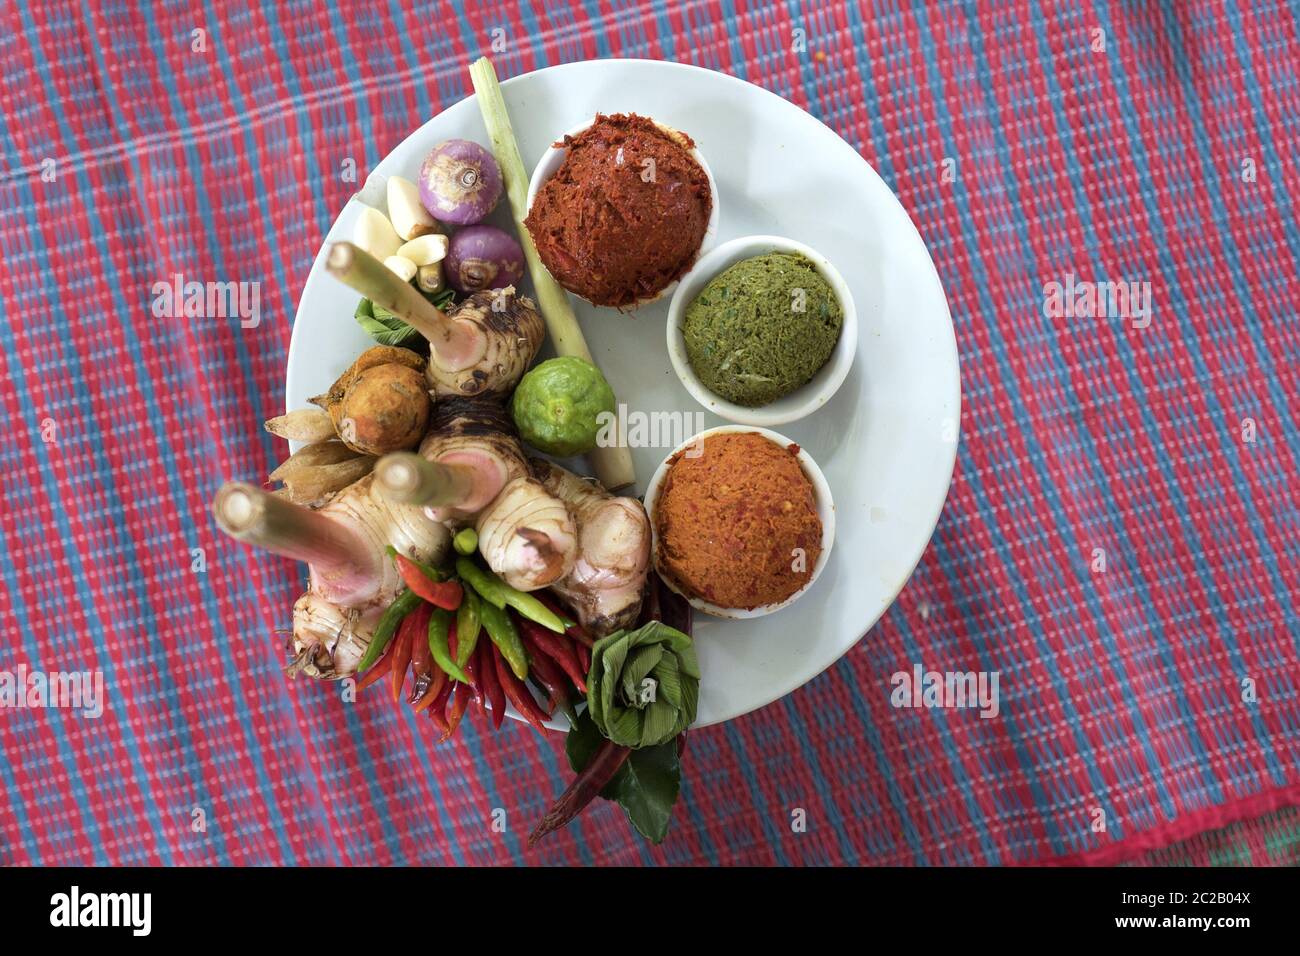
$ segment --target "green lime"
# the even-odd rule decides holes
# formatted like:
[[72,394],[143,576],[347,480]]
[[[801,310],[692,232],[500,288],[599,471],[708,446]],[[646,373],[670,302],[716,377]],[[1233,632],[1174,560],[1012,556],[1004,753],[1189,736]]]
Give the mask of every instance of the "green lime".
[[544,361],[525,374],[516,389],[512,401],[512,415],[520,435],[528,444],[545,453],[565,457],[593,450],[602,422],[598,419],[602,412],[612,415],[615,411],[615,396],[600,370],[590,363],[578,357],[562,357]]

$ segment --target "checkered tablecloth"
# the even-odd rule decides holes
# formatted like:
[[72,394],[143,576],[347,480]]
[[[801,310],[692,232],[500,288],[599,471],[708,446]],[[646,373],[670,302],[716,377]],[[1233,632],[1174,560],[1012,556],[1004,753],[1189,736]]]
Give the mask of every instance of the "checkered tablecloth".
[[[86,2],[0,5],[3,120],[0,240],[0,625],[0,861],[7,863],[736,863],[1297,862],[1300,791],[1298,413],[1300,322],[1297,318],[1300,4],[1281,2],[994,2],[471,4]],[[334,686],[284,678],[281,637],[303,568],[258,555],[218,535],[207,506],[222,479],[262,477],[286,450],[259,427],[280,409],[293,308],[323,234],[354,188],[339,172],[351,160],[361,177],[417,124],[469,93],[466,65],[498,40],[502,77],[582,58],[643,57],[681,60],[743,77],[808,109],[860,151],[895,190],[929,245],[949,296],[962,361],[964,418],[955,480],[934,540],[896,606],[838,665],[789,697],[743,719],[692,734],[682,798],[669,840],[656,850],[634,838],[614,807],[604,804],[534,852],[523,835],[568,779],[560,745],[513,723],[495,735],[470,720],[453,743],[434,749],[429,725],[372,693],[346,705]],[[891,707],[889,676],[919,664],[938,671],[999,671],[1000,715]],[[155,316],[154,285],[174,277],[261,283],[262,323]],[[17,705],[2,692],[22,671],[102,674],[103,715]],[[1088,284],[1122,283],[1147,313],[1086,301]]]

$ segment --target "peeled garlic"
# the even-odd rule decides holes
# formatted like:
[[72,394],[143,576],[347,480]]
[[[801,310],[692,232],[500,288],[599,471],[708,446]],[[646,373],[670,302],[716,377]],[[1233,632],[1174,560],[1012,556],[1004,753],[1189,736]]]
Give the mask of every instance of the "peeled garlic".
[[423,292],[431,294],[441,291],[445,286],[441,261],[426,265],[420,266],[417,273],[417,285]]
[[405,243],[398,249],[397,254],[411,260],[418,266],[426,266],[443,260],[447,253],[449,246],[448,236],[428,234],[418,237]]
[[391,176],[387,183],[387,197],[389,216],[396,232],[404,240],[412,240],[419,236],[438,232],[438,224],[423,205],[420,199],[418,188],[414,182],[399,176]]
[[387,218],[379,211],[371,207],[364,207],[358,217],[353,230],[353,242],[364,251],[377,258],[383,260],[396,254],[401,245],[402,241]]
[[409,259],[399,255],[391,255],[384,259],[384,264],[404,281],[409,282],[415,277],[417,270],[416,264]]

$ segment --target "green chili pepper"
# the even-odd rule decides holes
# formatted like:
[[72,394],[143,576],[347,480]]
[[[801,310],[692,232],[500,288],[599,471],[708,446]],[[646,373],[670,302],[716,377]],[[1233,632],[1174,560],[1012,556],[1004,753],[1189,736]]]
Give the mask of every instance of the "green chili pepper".
[[463,669],[452,659],[449,646],[449,630],[452,619],[451,613],[443,609],[435,607],[430,618],[428,629],[428,644],[433,658],[443,671],[456,680],[467,684],[472,682]]
[[455,563],[456,572],[466,584],[470,585],[484,601],[502,610],[507,606],[503,590],[506,584],[490,572],[484,570],[468,557],[458,557]]
[[381,617],[370,642],[357,668],[358,672],[364,671],[374,664],[391,639],[401,621],[421,603],[421,597],[408,589],[397,597]]
[[479,598],[473,590],[467,587],[461,604],[456,613],[457,643],[456,664],[462,668],[466,666],[475,649],[482,625]]
[[502,610],[507,606],[513,607],[522,616],[558,634],[563,634],[567,631],[563,620],[534,596],[511,587],[490,571],[482,569],[468,558],[462,557],[456,560],[456,569],[461,578],[473,587],[486,602]]
[[457,553],[467,556],[473,555],[477,551],[478,541],[478,536],[474,528],[466,527],[459,531],[455,536],[453,540],[453,546]]
[[502,656],[514,674],[521,680],[525,679],[528,673],[527,654],[518,632],[506,611],[486,601],[480,607],[483,627],[491,640],[501,652]]
[[565,634],[567,629],[563,620],[533,595],[510,588],[506,595],[507,603],[524,617],[557,634]]

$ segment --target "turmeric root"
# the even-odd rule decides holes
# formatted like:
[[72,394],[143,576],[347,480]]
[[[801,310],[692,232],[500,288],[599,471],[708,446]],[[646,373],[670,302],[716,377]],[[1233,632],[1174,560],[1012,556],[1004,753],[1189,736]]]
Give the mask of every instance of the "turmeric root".
[[348,447],[363,454],[378,455],[415,447],[423,436],[429,420],[431,401],[423,380],[424,359],[410,350],[389,346],[375,346],[363,353],[326,393],[310,400],[328,413],[338,435]]

